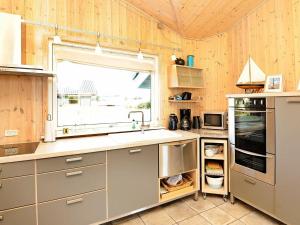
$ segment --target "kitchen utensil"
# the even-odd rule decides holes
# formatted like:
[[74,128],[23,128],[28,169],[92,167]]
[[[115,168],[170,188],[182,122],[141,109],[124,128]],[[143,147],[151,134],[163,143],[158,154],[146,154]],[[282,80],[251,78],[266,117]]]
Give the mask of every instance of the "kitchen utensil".
[[187,66],[192,67],[194,66],[194,55],[188,55],[187,58]]
[[185,65],[185,62],[182,58],[178,57],[180,58],[176,58],[175,63],[175,64],[180,65]]
[[192,94],[191,92],[183,92],[181,96],[182,96],[182,100],[191,100]]
[[206,176],[206,179],[209,186],[210,187],[214,189],[220,189],[222,187],[224,179],[224,177],[218,177]]
[[176,115],[177,114],[170,114],[169,119],[169,128],[168,126],[169,130],[177,130],[177,127],[178,119]]
[[201,126],[200,121],[200,116],[193,116],[193,124],[192,122],[193,126],[193,129],[200,129]]

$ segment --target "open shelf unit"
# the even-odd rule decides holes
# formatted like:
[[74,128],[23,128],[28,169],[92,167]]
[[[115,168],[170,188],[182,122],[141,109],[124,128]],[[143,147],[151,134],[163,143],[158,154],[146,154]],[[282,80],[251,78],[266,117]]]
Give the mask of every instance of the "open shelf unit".
[[199,68],[185,66],[175,65],[171,65],[168,69],[169,84],[169,88],[203,88],[204,86],[203,74],[203,70]]
[[185,174],[189,175],[192,179],[192,183],[190,186],[184,187],[178,190],[172,191],[168,191],[165,193],[161,193],[162,181],[167,178],[159,178],[159,202],[166,202],[184,196],[195,193],[198,189],[198,186],[199,174],[197,169],[193,170],[181,173],[181,174],[185,175]]
[[[206,198],[207,193],[223,195],[225,201],[226,199],[227,201],[228,189],[228,159],[227,154],[228,148],[228,144],[227,140],[221,139],[201,139],[201,163],[202,167],[201,174],[201,181],[203,197]],[[206,167],[206,166],[209,162],[216,163],[222,166],[223,170],[223,174],[214,175],[216,174],[213,175],[207,172]],[[215,178],[219,178],[223,177],[224,179],[223,183],[221,187],[217,189],[210,186],[208,185],[206,177],[209,176]],[[206,156],[205,151],[206,149],[213,148],[218,149],[218,153],[212,156]]]

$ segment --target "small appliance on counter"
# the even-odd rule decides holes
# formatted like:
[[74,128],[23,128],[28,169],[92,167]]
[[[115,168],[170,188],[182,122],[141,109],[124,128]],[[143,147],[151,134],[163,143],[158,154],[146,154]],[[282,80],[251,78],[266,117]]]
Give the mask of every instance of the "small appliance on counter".
[[193,129],[200,129],[201,127],[201,121],[200,116],[193,116],[193,124],[192,122]]
[[171,115],[170,113],[169,120],[169,124],[168,129],[171,130],[177,130],[178,118],[176,115],[177,114],[172,113]]
[[175,63],[175,64],[180,65],[185,65],[185,62],[182,58],[178,57],[180,58],[176,58]]
[[180,129],[183,130],[190,130],[191,128],[191,109],[180,109]]
[[203,115],[203,124],[202,128],[207,129],[213,129],[226,130],[227,128],[227,117],[228,113],[226,112],[204,112]]

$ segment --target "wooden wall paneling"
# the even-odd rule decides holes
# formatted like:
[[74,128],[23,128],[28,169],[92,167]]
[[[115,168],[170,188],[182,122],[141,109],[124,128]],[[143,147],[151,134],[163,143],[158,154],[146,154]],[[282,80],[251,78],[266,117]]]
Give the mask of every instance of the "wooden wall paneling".
[[293,9],[293,17],[294,25],[293,23],[294,36],[295,54],[295,72],[296,80],[296,84],[297,86],[299,81],[300,83],[300,31],[299,26],[300,28],[300,22],[299,18],[300,14],[300,1],[294,0],[292,1]]
[[[299,9],[299,2],[290,0],[267,0],[258,8],[239,22],[228,31],[229,40],[228,40],[230,51],[229,60],[230,72],[236,83],[236,81],[240,74],[248,56],[251,55],[259,66],[260,66],[267,75],[281,73],[284,75],[285,89],[287,91],[294,91],[298,81],[300,71],[298,57],[299,59],[299,18],[300,14]],[[239,92],[238,89],[233,89],[233,92]]]

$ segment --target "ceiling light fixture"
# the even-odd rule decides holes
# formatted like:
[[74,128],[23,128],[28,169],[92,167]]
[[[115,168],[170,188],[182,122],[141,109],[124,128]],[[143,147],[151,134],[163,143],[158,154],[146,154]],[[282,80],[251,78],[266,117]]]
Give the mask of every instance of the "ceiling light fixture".
[[61,39],[59,35],[58,34],[58,26],[56,23],[55,28],[55,36],[53,37],[53,41],[54,43],[59,44],[61,43]]
[[143,54],[141,50],[141,43],[140,41],[139,51],[137,55],[138,60],[143,60],[144,58]]
[[100,40],[99,42],[100,37],[100,33],[98,31],[97,33],[97,41],[95,49],[95,53],[98,54],[102,54],[103,53],[102,48],[100,44]]

